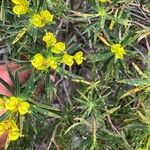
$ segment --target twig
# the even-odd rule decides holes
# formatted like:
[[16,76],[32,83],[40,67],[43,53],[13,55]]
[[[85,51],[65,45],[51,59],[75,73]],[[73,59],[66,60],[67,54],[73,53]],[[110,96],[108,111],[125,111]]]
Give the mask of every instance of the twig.
[[[47,148],[47,150],[50,150],[52,143],[54,143],[56,147],[56,142],[53,141],[55,141],[55,137],[58,126],[58,123],[55,127],[54,131],[53,131],[51,139],[49,144]],[[58,147],[57,148],[58,150]]]
[[70,105],[71,107],[72,105],[72,103],[69,96],[66,86],[65,82],[63,80],[63,85],[65,93],[66,94],[67,100]]
[[[59,30],[62,26],[63,24],[63,20],[61,19],[56,31],[55,34],[57,36],[59,32]],[[65,4],[66,4],[67,7],[68,5],[70,0],[66,0]]]
[[[139,9],[140,6],[140,2],[139,4],[131,3],[130,2],[130,6],[138,7]],[[150,11],[147,9],[143,7],[142,6],[142,10],[147,13],[150,14]]]
[[148,28],[142,24],[138,23],[140,22],[132,21],[132,23],[137,25],[144,29]]
[[145,38],[146,42],[147,50],[150,50],[150,44],[147,37]]
[[122,140],[125,142],[128,147],[130,146],[126,140],[125,140],[117,129],[113,124],[109,115],[107,117],[108,121],[110,124],[113,130],[120,136],[121,136]]
[[145,57],[144,54],[137,48],[133,46],[132,46],[144,59],[146,63],[147,61],[146,55]]

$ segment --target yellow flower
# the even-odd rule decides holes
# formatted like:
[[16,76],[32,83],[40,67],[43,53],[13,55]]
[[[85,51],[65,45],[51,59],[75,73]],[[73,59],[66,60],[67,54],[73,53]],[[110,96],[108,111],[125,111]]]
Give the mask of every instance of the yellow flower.
[[72,66],[74,62],[73,59],[74,57],[70,55],[66,54],[65,55],[64,53],[62,62],[71,67]]
[[6,109],[12,111],[12,112],[16,112],[17,110],[17,105],[19,104],[19,100],[15,97],[11,96],[13,97],[11,97],[6,101],[5,106]]
[[120,45],[122,44],[113,44],[111,47],[111,52],[114,53],[115,57],[115,59],[123,59],[123,55],[127,53],[125,52],[124,48]]
[[57,59],[55,57],[51,57],[47,59],[45,59],[42,55],[38,53],[38,54],[35,55],[33,60],[31,62],[34,67],[38,70],[45,70],[49,67],[53,68],[54,69],[58,68],[57,67]]
[[20,131],[16,129],[12,130],[10,130],[8,136],[10,140],[14,141],[18,139],[20,135]]
[[38,70],[45,70],[49,67],[47,65],[46,67],[46,63],[45,65],[46,61],[43,56],[39,53],[37,54],[36,54],[31,62],[32,65]]
[[1,136],[4,132],[8,132],[8,138],[13,141],[18,139],[20,135],[20,133],[19,129],[14,120],[7,120],[0,123],[0,134]]
[[44,10],[40,12],[40,14],[33,15],[31,18],[31,20],[30,20],[33,25],[37,27],[42,27],[46,25],[46,23],[49,23],[53,21],[53,16],[48,10]]
[[13,141],[18,139],[20,135],[20,133],[19,129],[14,120],[9,120],[11,121],[8,121],[7,125],[8,125],[7,129],[8,127],[7,131],[8,129],[8,135],[9,139]]
[[45,26],[46,23],[43,21],[41,16],[37,14],[37,15],[32,16],[31,21],[32,24],[37,27],[41,27]]
[[8,111],[9,110],[13,112],[17,112],[18,110],[21,115],[26,115],[24,114],[28,113],[29,108],[30,106],[28,102],[24,102],[20,99],[17,98],[13,96],[12,96],[6,101],[5,106],[5,107]]
[[56,43],[52,48],[51,51],[54,53],[58,54],[65,50],[65,48],[66,48],[64,43],[60,42]]
[[55,57],[50,57],[49,59],[48,57],[47,63],[51,68],[56,69],[57,67],[57,62]]
[[42,10],[40,13],[41,17],[46,21],[48,22],[52,22],[53,20],[53,15],[47,10]]
[[18,106],[18,110],[21,115],[26,115],[24,114],[28,113],[29,108],[30,106],[28,102],[21,102]]
[[15,5],[13,8],[13,12],[18,15],[26,14],[28,10],[29,6],[29,2],[26,0],[12,0],[12,1]]
[[56,44],[56,40],[57,41],[53,33],[49,32],[48,31],[44,37],[43,36],[43,41],[45,41],[48,48],[49,47],[50,47]]
[[12,0],[13,3],[16,4],[16,5],[21,3],[21,0]]
[[30,3],[26,0],[12,0],[13,3],[17,5],[21,4],[28,5]]
[[26,14],[28,10],[28,6],[24,5],[17,5],[13,7],[13,12],[18,15]]
[[84,58],[83,57],[83,53],[84,52],[81,51],[77,52],[74,56],[74,58],[78,65],[82,64]]

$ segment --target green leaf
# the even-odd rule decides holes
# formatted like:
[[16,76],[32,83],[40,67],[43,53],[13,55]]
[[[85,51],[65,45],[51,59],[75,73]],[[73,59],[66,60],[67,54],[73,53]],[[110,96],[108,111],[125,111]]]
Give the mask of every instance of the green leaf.
[[121,107],[119,106],[117,107],[115,107],[111,109],[106,111],[106,112],[102,114],[102,115],[104,119],[107,115],[108,116],[116,111]]
[[21,29],[13,41],[12,44],[14,44],[18,42],[28,30],[28,28],[24,27],[25,28]]
[[72,78],[84,80],[84,78],[75,74],[68,71],[64,69],[59,67],[57,70],[57,72],[65,78],[72,77]]
[[[27,64],[30,64],[30,62],[29,61],[23,61],[23,60],[14,59],[14,58],[9,57],[10,60],[12,60],[13,62],[16,62],[17,64],[19,64],[19,65],[26,65],[26,66],[24,66],[20,68],[23,68],[27,66]],[[29,67],[32,68],[32,67]],[[30,65],[30,66],[32,66]],[[28,65],[29,66],[29,65]]]
[[49,70],[46,74],[46,83],[45,81],[46,85],[45,84],[46,88],[47,99],[50,100],[52,93],[53,88],[52,87],[52,82],[50,77],[50,73]]
[[44,121],[45,118],[40,114],[38,113],[40,112],[38,112],[32,108],[32,112],[31,115],[39,121]]
[[120,61],[117,61],[114,66],[114,74],[117,81],[119,78],[120,68],[121,70],[121,65]]
[[67,134],[69,131],[77,126],[82,124],[80,121],[79,123],[75,123],[68,128],[65,132],[64,134]]
[[32,30],[32,35],[31,35],[33,39],[33,42],[36,43],[38,34],[37,31],[36,27],[35,29],[34,27]]
[[34,110],[35,110],[35,111],[47,116],[57,118],[61,118],[61,116],[51,111],[38,107],[34,105],[32,105],[31,110],[31,111]]
[[104,53],[96,54],[98,53],[92,54],[92,58],[88,61],[91,62],[96,62],[105,61],[112,57],[114,55],[110,52],[106,52]]
[[20,87],[19,78],[18,71],[16,71],[15,76],[15,85],[14,83],[15,89],[15,94],[16,96],[20,94]]
[[14,86],[15,84],[15,79],[10,68],[9,68],[7,64],[6,63],[7,70],[10,78],[13,83]]
[[113,73],[114,67],[114,57],[109,58],[111,59],[107,59],[109,60],[105,62],[104,67],[104,74],[105,80],[109,79],[111,75],[112,71]]
[[35,75],[33,74],[31,74],[26,84],[25,88],[22,92],[22,98],[26,99],[30,98],[33,94],[35,90],[35,85],[33,80]]
[[6,83],[3,79],[0,78],[0,83],[2,83],[7,89],[7,90],[13,94],[14,94],[14,90],[10,87],[10,85]]
[[149,77],[141,71],[141,69],[134,63],[132,63],[134,67],[139,74],[140,76],[141,74],[141,77],[148,79]]
[[3,115],[0,116],[0,122],[4,121],[6,119],[10,116],[11,112],[10,111],[6,111]]
[[119,99],[121,99],[132,94],[136,94],[135,93],[140,91],[146,87],[142,88],[137,87],[135,88],[130,90],[124,93]]
[[97,22],[96,22],[92,24],[91,24],[88,26],[86,28],[83,32],[82,34],[84,34],[88,32],[93,31],[93,30],[97,24]]
[[121,45],[123,45],[125,47],[130,45],[136,40],[138,36],[135,32],[132,32],[128,34],[127,37],[126,36],[124,40],[123,38],[123,42],[122,40]]
[[[35,100],[30,99],[28,100],[37,106],[37,107],[49,110],[55,111],[59,111],[59,109],[55,107],[44,104],[40,102],[38,102],[38,99],[33,99]],[[35,98],[34,96],[33,98]]]
[[145,80],[140,79],[142,80],[138,79],[126,79],[118,81],[118,83],[123,83],[135,86],[150,86],[150,80],[149,79]]

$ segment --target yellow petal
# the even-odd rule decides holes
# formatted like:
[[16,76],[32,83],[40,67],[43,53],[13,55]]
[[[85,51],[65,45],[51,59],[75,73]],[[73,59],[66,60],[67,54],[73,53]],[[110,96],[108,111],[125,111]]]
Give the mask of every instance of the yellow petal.
[[84,52],[81,51],[77,52],[74,56],[74,58],[78,65],[82,64],[84,58],[83,57],[83,53]]
[[17,4],[21,4],[21,0],[12,0],[13,3],[17,5]]
[[127,53],[125,52],[124,48],[120,45],[122,44],[113,44],[111,47],[111,52],[114,53],[116,59],[123,59],[123,55]]
[[58,54],[65,50],[65,44],[61,42],[56,43],[52,48],[51,51],[54,53]]
[[13,120],[8,120],[8,121],[10,125],[8,126],[10,126],[9,129],[10,130],[19,130],[18,126],[17,126],[15,121]]
[[13,7],[13,12],[18,15],[26,14],[28,10],[28,7],[25,5],[20,4]]
[[43,64],[45,60],[43,56],[39,53],[38,53],[34,56],[34,60],[35,59],[37,64],[42,65]]
[[100,0],[100,2],[105,3],[106,2],[110,2],[110,0]]
[[31,63],[36,69],[40,70],[44,70],[48,68],[47,67],[45,64],[45,60],[43,56],[39,53],[35,55],[33,59],[32,61],[31,59]]
[[8,134],[9,139],[13,141],[17,140],[19,138],[20,134],[19,130],[10,130]]
[[48,31],[44,37],[43,36],[43,41],[45,41],[48,48],[49,47],[50,47],[56,44],[56,40],[57,41],[53,33],[49,32]]
[[26,5],[29,3],[27,0],[12,0],[13,3],[17,5],[21,4]]
[[122,46],[119,44],[113,44],[111,47],[111,52],[114,53],[118,51],[118,49]]
[[39,63],[38,65],[38,63],[34,58],[31,62],[34,67],[38,70],[46,70],[47,68],[44,63],[40,65]]
[[1,122],[3,123],[0,123],[0,136],[5,132],[7,128],[5,123]]
[[51,68],[56,69],[57,67],[57,62],[55,57],[52,57],[48,59],[47,63]]
[[73,56],[66,54],[63,55],[63,61],[62,59],[63,63],[64,63],[69,66],[71,67],[73,65],[74,61],[73,60]]
[[24,114],[28,113],[29,109],[30,106],[28,102],[22,102],[20,105],[19,103],[18,110],[21,115],[26,115]]
[[53,15],[47,10],[42,10],[40,13],[41,17],[44,18],[45,21],[52,22],[53,20]]
[[41,16],[39,15],[35,15],[31,17],[30,21],[33,25],[37,27],[41,27],[45,26],[45,22],[43,21]]
[[14,96],[12,96],[8,99],[10,99],[10,101],[16,101],[14,102],[19,103],[21,100]]
[[18,99],[14,97],[10,97],[10,99],[6,101],[5,106],[6,109],[12,111],[13,112],[17,111],[17,106],[19,102],[19,100]]

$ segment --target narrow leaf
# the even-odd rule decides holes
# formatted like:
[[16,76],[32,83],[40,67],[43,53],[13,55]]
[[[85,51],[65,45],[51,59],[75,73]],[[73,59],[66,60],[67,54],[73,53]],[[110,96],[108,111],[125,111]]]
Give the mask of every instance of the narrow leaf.
[[104,118],[109,115],[113,113],[119,109],[121,107],[119,106],[117,107],[116,107],[106,111],[106,112],[102,114],[103,118]]

